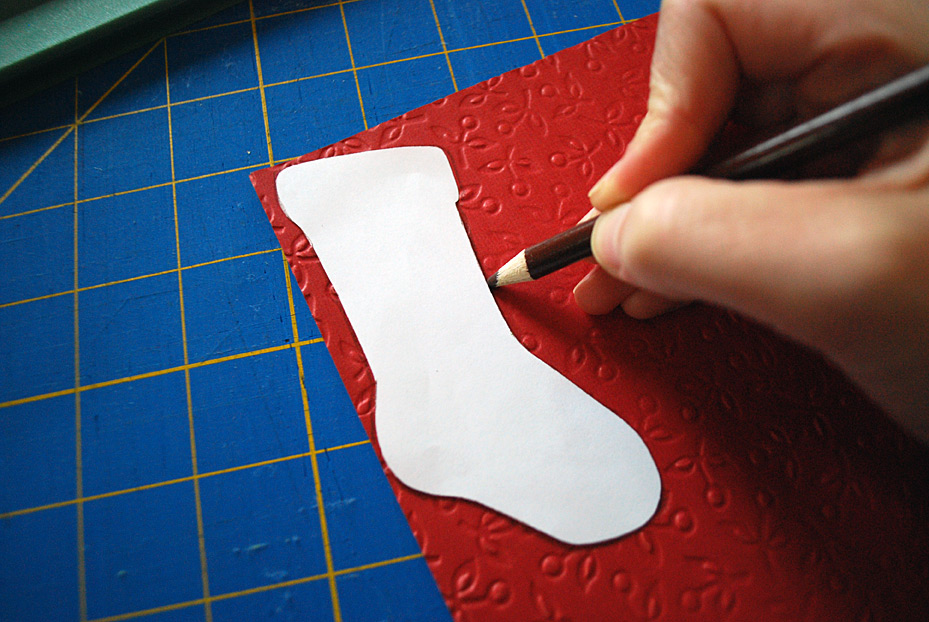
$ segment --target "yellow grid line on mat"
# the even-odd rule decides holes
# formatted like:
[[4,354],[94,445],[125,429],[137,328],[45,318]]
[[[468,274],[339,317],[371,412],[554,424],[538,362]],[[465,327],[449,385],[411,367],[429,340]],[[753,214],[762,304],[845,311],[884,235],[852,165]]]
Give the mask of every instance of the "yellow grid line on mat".
[[349,54],[351,69],[354,79],[364,127],[367,130],[369,126],[367,121],[362,94],[358,77],[358,69],[355,63],[349,30],[344,8],[344,2],[340,1],[339,6],[347,47]]
[[[97,289],[113,285],[117,285],[178,272],[177,267],[165,270],[126,278],[77,288],[30,298],[0,304],[0,309],[57,297],[65,295]],[[181,267],[180,270],[184,271],[234,260],[278,252],[279,248],[274,248],[237,255]]]
[[[208,599],[200,599],[178,603],[92,620],[91,622],[118,622],[144,616],[181,609],[202,604],[207,600],[212,602],[230,599],[299,585],[327,578],[329,574],[318,574],[281,582],[213,596]],[[423,554],[417,553],[340,570],[334,572],[335,577],[362,572],[390,565],[402,563],[422,558]]]
[[[556,31],[539,35],[535,34],[527,36],[455,48],[413,56],[394,59],[306,76],[302,77],[264,84],[265,88],[283,85],[322,77],[326,77],[400,63],[442,55],[530,40],[538,41],[560,35],[623,25],[635,20],[624,20],[620,13],[620,20],[593,25]],[[171,105],[176,106],[209,100],[230,95],[256,91],[259,86],[242,88],[188,99],[172,101]],[[167,106],[163,104],[89,119],[82,119],[82,123],[87,124],[163,109]],[[72,128],[71,124],[37,130],[1,138],[0,143],[52,131]],[[358,2],[362,0],[346,0],[346,4]],[[257,22],[268,17],[256,17]],[[243,21],[234,23],[247,23],[248,19]]]
[[536,30],[531,17],[530,12],[526,4],[525,0],[521,0],[522,5],[530,28],[533,34],[533,38],[535,41],[539,51],[541,57],[544,58],[545,54],[540,41],[539,36]]
[[268,157],[268,161],[273,162],[274,160],[270,132],[270,127],[268,118],[265,88],[262,69],[254,8],[252,0],[249,0],[248,4],[249,8],[251,29],[255,59],[262,114],[263,118]]
[[627,22],[623,16],[618,4],[617,0],[613,0],[613,4],[619,17],[621,22],[624,24]]
[[435,7],[434,0],[429,0],[430,5],[437,29],[441,45],[452,81],[454,90],[456,93],[459,89],[447,48],[446,43],[437,12]]
[[204,530],[203,515],[199,482],[195,427],[192,402],[185,306],[182,263],[180,244],[174,150],[168,54],[165,40],[164,52],[168,139],[174,226],[180,318],[181,325],[186,402],[192,470],[199,558],[201,573],[201,584],[203,596],[205,622],[212,622],[212,611],[210,598],[209,579]]
[[[336,583],[336,577],[351,573],[421,558],[421,553],[342,570],[334,570],[327,529],[317,458],[319,453],[370,443],[365,441],[322,450],[315,449],[305,384],[300,346],[321,342],[321,339],[299,342],[294,299],[285,258],[285,279],[291,315],[294,343],[194,364],[189,363],[183,293],[183,270],[237,258],[227,258],[190,266],[182,266],[178,230],[176,185],[183,182],[243,170],[260,168],[263,164],[222,171],[180,180],[175,178],[173,139],[171,125],[171,107],[185,102],[171,102],[168,75],[167,45],[164,38],[147,52],[82,115],[78,117],[77,81],[75,81],[75,122],[70,125],[27,133],[19,137],[50,131],[65,130],[59,138],[0,198],[0,204],[74,131],[74,201],[2,217],[6,218],[71,205],[74,213],[74,264],[73,287],[71,291],[0,305],[2,307],[61,295],[74,294],[75,386],[72,392],[75,398],[76,452],[76,499],[55,504],[0,515],[0,519],[42,509],[74,504],[78,515],[78,538],[80,605],[81,621],[87,621],[87,612],[83,533],[83,505],[86,501],[191,480],[194,486],[203,588],[203,598],[187,602],[97,619],[96,622],[121,620],[203,604],[207,622],[212,620],[211,603],[217,601],[299,584],[325,578],[329,581],[332,596],[334,620],[341,620]],[[171,174],[171,181],[154,187],[171,186],[174,210],[177,268],[156,274],[177,273],[180,302],[184,365],[179,367],[84,387],[80,386],[78,311],[79,292],[116,283],[147,278],[153,274],[82,288],[78,287],[78,230],[77,213],[79,204],[101,198],[78,199],[78,136],[80,125],[160,108],[167,108]],[[209,591],[202,514],[198,482],[202,478],[302,457],[310,457],[312,463],[327,565],[327,573],[220,595],[211,595]],[[190,369],[201,366],[271,351],[283,350],[289,347],[295,348],[310,448],[309,452],[202,474],[197,471],[196,447],[190,385]],[[82,391],[108,385],[180,370],[185,372],[193,476],[84,498],[82,489],[80,403]],[[159,44],[164,45],[167,98],[166,105],[84,120]],[[264,119],[269,164],[274,162],[265,96],[265,86],[262,75],[256,25],[256,20],[325,7],[320,6],[256,18],[252,1],[249,0],[250,19],[234,23],[251,23],[262,108]],[[466,47],[451,51],[447,49],[434,1],[429,0],[442,46],[442,52],[373,64],[369,67],[398,63],[429,56],[444,55],[456,92],[458,87],[449,55],[452,52],[492,46],[510,42],[506,41]],[[328,74],[353,72],[365,128],[368,127],[357,71],[368,67],[355,67],[344,9],[344,5],[359,0],[345,0],[324,6],[339,6],[353,68]],[[523,4],[533,35],[510,41],[535,40],[541,55],[545,55],[524,0]],[[197,101],[256,89],[250,88],[189,100]],[[243,257],[277,251],[277,248],[238,256]],[[145,188],[125,191],[106,196],[113,196],[139,191]],[[612,0],[620,17],[621,23],[625,23],[616,1]],[[598,26],[561,31],[570,32],[593,29]],[[194,32],[222,26],[212,26],[187,32]],[[0,138],[0,142],[10,140],[17,137]],[[285,81],[294,82],[320,76]],[[0,404],[0,408],[15,403]],[[551,33],[543,36],[550,36],[562,33]],[[63,394],[58,392],[47,396]]]
[[[343,0],[326,4],[284,11],[263,16],[254,17],[254,21],[260,21],[322,9],[333,7],[343,3],[347,4],[361,0]],[[239,20],[181,31],[168,35],[169,38],[231,26],[243,24],[251,22],[252,18]]]
[[0,137],[0,143],[4,142],[51,132],[65,130],[71,127],[71,123],[30,131],[4,137]]
[[[274,164],[273,162],[263,162],[255,164],[212,172],[186,178],[177,179],[174,183],[179,184],[247,170],[254,170]],[[81,204],[135,193],[170,186],[172,181],[160,183],[97,196],[80,199],[76,202]],[[73,201],[46,207],[0,216],[0,220],[9,219],[51,210],[72,205]]]
[[[78,500],[83,497],[83,457],[82,453],[80,371],[79,299],[78,280],[79,252],[78,215],[79,173],[79,139],[78,112],[79,79],[74,78],[73,185],[73,205],[72,209],[73,235],[73,307],[74,365],[75,439],[75,494]],[[87,621],[87,605],[84,520],[83,504],[79,500],[76,504],[76,533],[79,611],[80,621]]]
[[72,131],[76,131],[78,125],[107,97],[113,92],[117,86],[121,83],[160,45],[164,42],[164,38],[147,50],[103,95],[102,95],[79,117],[75,113],[75,120],[55,143],[18,178],[4,193],[0,198],[1,205],[12,193],[51,153]]
[[84,503],[187,482],[191,482],[226,474],[309,457],[314,453],[318,455],[370,444],[370,440],[363,440],[336,446],[284,456],[193,475],[155,482],[83,497],[15,510],[0,514],[0,521],[14,517]]
[[[0,198],[1,205],[25,179],[29,177],[32,173],[76,128],[76,124],[68,125],[65,132],[26,170],[9,188]],[[65,204],[70,205],[71,203]]]
[[[309,76],[265,84],[264,88],[273,87],[307,80],[352,72],[354,77],[365,130],[368,126],[358,75],[358,71],[441,55],[449,55],[459,52],[530,40],[534,40],[537,44],[541,56],[544,57],[540,39],[559,35],[622,25],[630,22],[624,20],[565,30],[540,35],[536,33],[527,9],[526,14],[533,32],[533,36],[521,37],[501,41],[458,48],[360,66],[355,66],[347,24],[343,11],[343,24],[350,55],[351,68],[322,73]],[[74,129],[75,125],[67,125],[57,129],[66,129],[65,134],[42,155],[6,192],[0,199],[0,205],[68,135]],[[81,117],[79,124],[90,123],[161,109],[167,106],[155,106],[88,120],[85,117],[115,88],[116,84]],[[177,179],[175,183],[181,183],[244,170],[253,170],[277,163],[273,159],[267,162],[213,172],[186,178]],[[172,106],[207,100],[244,92],[259,90],[259,87],[250,87],[171,103]],[[89,198],[80,199],[78,203],[83,203],[170,185],[170,182],[152,185]],[[0,216],[0,220],[27,215],[71,205],[70,202]],[[0,142],[44,132],[52,130],[40,130],[1,139]],[[346,0],[346,3],[356,2],[361,0]],[[456,79],[452,73],[453,84]],[[120,80],[127,76],[129,71]]]
[[76,392],[82,392],[168,374],[250,357],[279,351],[301,346],[310,345],[323,342],[322,337],[295,344],[291,343],[263,348],[255,350],[183,365],[176,366],[109,380],[87,385],[9,400],[0,404],[0,409],[43,400],[66,395],[71,395]]
[[[342,619],[332,553],[320,476],[316,447],[305,380],[305,371],[300,348],[294,348],[298,372],[298,380],[303,409],[305,425],[310,454],[311,467],[313,475],[316,500],[317,504],[326,566],[326,571],[330,592],[334,622],[341,622]],[[290,278],[290,268],[282,250],[281,254],[287,287],[288,303],[291,311],[293,339],[295,342],[299,341],[299,333],[296,319],[294,301]]]
[[[341,622],[342,617],[332,553],[314,436],[305,381],[305,370],[303,364],[301,348],[294,348],[298,374],[298,381],[301,398],[314,484],[314,490],[318,511],[318,517],[326,567],[326,576],[328,581],[334,622]],[[253,1],[249,0],[249,8],[252,25],[255,57],[261,96],[261,106],[269,159],[273,161],[273,148],[263,82],[259,47],[256,28]],[[297,344],[300,340],[290,276],[291,271],[282,250],[281,257],[291,320],[292,340]],[[342,14],[344,21],[344,10]]]

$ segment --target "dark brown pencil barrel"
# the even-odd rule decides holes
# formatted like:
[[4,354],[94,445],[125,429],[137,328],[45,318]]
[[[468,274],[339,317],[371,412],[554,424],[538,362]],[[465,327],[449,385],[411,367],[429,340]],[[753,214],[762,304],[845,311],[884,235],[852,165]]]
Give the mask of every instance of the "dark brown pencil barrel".
[[[840,145],[852,143],[885,128],[910,119],[929,116],[929,64],[855,99],[854,99],[715,165],[700,166],[691,173],[734,180],[785,175],[790,169]],[[590,219],[545,241],[525,249],[525,269],[533,281],[592,255],[590,240],[596,219]],[[491,288],[498,286],[496,273],[489,281]],[[525,278],[509,282],[523,282]]]
[[591,255],[590,238],[596,219],[590,219],[547,240],[526,249],[525,254],[526,264],[529,274],[534,280],[574,263]]
[[819,115],[726,160],[691,171],[696,174],[734,180],[753,179],[783,176],[799,164],[808,162],[842,145],[847,145],[908,119],[929,116],[929,64]]

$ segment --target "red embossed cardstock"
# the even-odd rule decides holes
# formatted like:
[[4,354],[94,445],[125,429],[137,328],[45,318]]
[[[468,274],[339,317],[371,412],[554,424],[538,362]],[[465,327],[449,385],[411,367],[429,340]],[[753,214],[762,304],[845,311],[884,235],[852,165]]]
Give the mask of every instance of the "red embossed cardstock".
[[[929,453],[909,439],[820,357],[733,313],[697,304],[645,323],[617,314],[590,318],[574,306],[571,290],[587,268],[579,264],[540,281],[501,289],[495,295],[501,313],[521,344],[624,419],[645,441],[661,472],[662,494],[658,512],[645,527],[628,536],[595,546],[569,547],[471,502],[427,496],[405,487],[385,470],[455,620],[929,620]],[[460,190],[458,210],[486,276],[523,248],[571,226],[590,209],[585,192],[622,153],[644,113],[648,89],[648,70],[657,20],[654,15],[455,94],[288,163],[252,173],[253,183],[359,414],[377,450],[375,383],[360,347],[311,244],[278,206],[274,178],[283,167],[299,162],[385,147],[439,145],[450,159]]]

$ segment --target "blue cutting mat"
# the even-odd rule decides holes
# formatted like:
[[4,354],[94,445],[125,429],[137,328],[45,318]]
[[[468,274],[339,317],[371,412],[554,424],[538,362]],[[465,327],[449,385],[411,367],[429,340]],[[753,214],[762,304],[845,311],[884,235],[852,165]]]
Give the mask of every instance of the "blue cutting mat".
[[318,148],[460,89],[657,10],[659,0],[265,0],[253,0],[1,111],[0,127],[0,620],[254,620],[267,617],[316,620],[447,620],[444,605],[248,181],[248,172]]

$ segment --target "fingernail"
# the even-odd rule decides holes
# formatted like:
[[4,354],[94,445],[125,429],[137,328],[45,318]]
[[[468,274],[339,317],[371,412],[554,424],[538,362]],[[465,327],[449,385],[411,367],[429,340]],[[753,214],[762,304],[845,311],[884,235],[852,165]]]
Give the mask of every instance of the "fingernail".
[[622,229],[628,210],[628,204],[601,214],[594,227],[591,239],[591,246],[594,258],[602,267],[615,276],[620,266],[620,253]]
[[620,163],[616,162],[611,167],[594,185],[588,193],[588,197],[593,207],[602,211],[606,210],[613,207],[627,198],[620,195],[611,187],[611,181],[614,176],[614,171]]
[[609,174],[609,171],[598,180],[588,193],[588,197],[591,203],[596,208],[603,207],[603,203],[606,197],[606,179]]
[[577,295],[576,294],[579,288],[583,289],[586,285],[586,283],[592,279],[591,275],[593,272],[593,270],[590,270],[575,286],[573,290],[573,294]]
[[600,215],[601,212],[596,208],[593,208],[588,212],[579,220],[577,224],[580,224],[590,220]]

